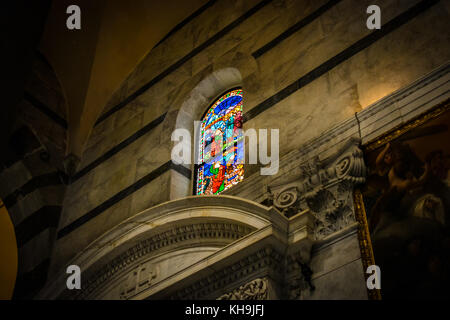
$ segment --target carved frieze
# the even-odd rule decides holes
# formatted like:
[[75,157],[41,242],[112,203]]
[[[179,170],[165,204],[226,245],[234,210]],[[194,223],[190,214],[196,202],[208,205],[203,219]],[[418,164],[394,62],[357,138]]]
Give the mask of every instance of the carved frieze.
[[[170,296],[169,299],[177,300],[182,299],[209,299],[215,296],[219,296],[223,300],[232,298],[241,300],[244,298],[249,299],[267,299],[265,291],[267,291],[267,278],[263,284],[259,281],[266,278],[256,275],[259,280],[255,282],[250,282],[229,293],[223,294],[222,287],[229,286],[254,273],[270,273],[276,275],[281,279],[284,272],[284,255],[273,248],[267,247],[249,255],[239,261],[221,269],[210,275],[178,291]],[[238,292],[240,290],[245,288],[246,291]]]
[[219,297],[217,300],[268,300],[268,282],[267,278],[258,278],[245,284],[234,290]]

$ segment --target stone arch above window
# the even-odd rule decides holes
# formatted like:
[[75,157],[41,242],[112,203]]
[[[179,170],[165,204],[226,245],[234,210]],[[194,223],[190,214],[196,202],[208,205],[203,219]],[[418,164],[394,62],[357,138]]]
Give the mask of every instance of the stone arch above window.
[[[186,96],[185,100],[181,103],[181,107],[177,110],[175,104],[169,114],[176,111],[176,119],[172,122],[166,119],[164,132],[171,132],[175,129],[183,128],[189,131],[192,137],[194,137],[194,121],[200,121],[208,108],[213,103],[225,92],[227,92],[234,88],[242,87],[242,77],[240,72],[235,68],[230,67],[214,71],[197,84]],[[185,175],[181,174],[178,170],[171,169],[171,180],[170,199],[172,200],[187,196],[192,195],[193,185],[195,182],[195,167],[194,164],[187,169],[191,170],[191,177],[189,178]],[[197,140],[195,136],[192,151],[192,163],[194,163],[194,155],[197,144]]]
[[235,185],[243,180],[244,174],[243,160],[244,158],[244,151],[242,127],[243,119],[243,90],[240,88],[235,88],[221,95],[208,109],[206,113],[201,120],[200,126],[199,138],[197,142],[198,148],[198,163],[195,167],[194,176],[195,174],[194,193],[198,195],[210,195],[219,194]]

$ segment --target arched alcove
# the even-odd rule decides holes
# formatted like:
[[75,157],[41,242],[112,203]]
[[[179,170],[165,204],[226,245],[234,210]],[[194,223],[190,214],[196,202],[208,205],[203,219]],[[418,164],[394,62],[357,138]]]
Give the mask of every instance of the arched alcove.
[[[172,131],[176,129],[184,129],[189,131],[191,137],[194,137],[194,121],[200,120],[209,106],[223,93],[233,88],[242,86],[242,76],[238,69],[234,68],[226,68],[215,71],[201,81],[190,93],[183,103],[178,111],[176,119],[174,124],[168,123],[164,125],[172,126]],[[192,195],[192,174],[194,170],[194,152],[191,152],[191,167],[185,167],[191,171],[191,177],[184,176],[176,170],[171,169],[170,194],[170,200]],[[194,151],[194,143],[191,150]]]

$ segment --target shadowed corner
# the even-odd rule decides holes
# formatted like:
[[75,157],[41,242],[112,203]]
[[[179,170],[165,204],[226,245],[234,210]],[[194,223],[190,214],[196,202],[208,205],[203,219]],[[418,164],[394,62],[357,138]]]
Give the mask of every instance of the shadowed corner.
[[8,212],[1,199],[0,200],[0,258],[2,262],[0,265],[0,300],[10,300],[12,297],[17,274],[18,261],[18,257],[16,239],[13,225]]

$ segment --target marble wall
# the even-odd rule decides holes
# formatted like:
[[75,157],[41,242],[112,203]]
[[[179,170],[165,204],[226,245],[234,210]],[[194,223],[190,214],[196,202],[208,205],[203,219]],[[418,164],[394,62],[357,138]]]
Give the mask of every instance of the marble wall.
[[52,248],[56,239],[56,234],[64,197],[66,176],[64,172],[64,165],[63,161],[66,147],[66,106],[63,92],[54,71],[43,56],[37,53],[33,56],[33,63],[25,84],[23,97],[17,104],[17,116],[11,124],[12,131],[8,137],[8,143],[2,150],[2,160],[0,166],[0,195],[7,209],[15,229],[16,240],[18,251],[18,271],[13,297],[19,299],[29,299],[43,286],[46,280]]
[[[161,78],[120,109],[113,113],[94,127],[77,171],[88,167],[106,154],[112,154],[68,185],[59,226],[59,231],[82,220],[77,227],[59,236],[52,258],[51,272],[59,271],[83,248],[115,225],[149,207],[169,200],[174,177],[169,169],[131,191],[127,188],[136,184],[169,161],[171,148],[170,134],[178,119],[178,112],[200,82],[216,71],[234,67],[240,72],[244,94],[244,112],[248,112],[312,70],[327,63],[330,59],[373,32],[365,27],[367,6],[375,3],[382,8],[382,25],[416,5],[419,0],[379,0],[375,1],[343,0],[330,8],[256,59],[253,53],[325,4],[327,0],[279,0],[271,1],[243,18],[239,19],[257,5],[260,1],[230,1],[220,0],[151,51],[117,91],[104,110],[104,115],[154,78]],[[416,80],[449,60],[449,1],[440,1],[417,15],[357,53],[352,55],[311,82],[247,121],[244,128],[280,129],[280,157],[301,148],[305,143],[384,97]],[[225,28],[230,30],[202,50],[193,54],[170,73],[160,76],[164,71]],[[164,120],[149,131],[144,128],[165,114]],[[223,93],[211,85],[211,97]],[[346,263],[346,268],[355,268],[353,257]],[[316,280],[324,279],[327,274],[325,269]],[[89,220],[82,217],[91,212],[95,212]],[[227,28],[237,18],[242,22]],[[120,145],[124,146],[117,152],[109,152]],[[324,248],[317,257],[327,254]]]

